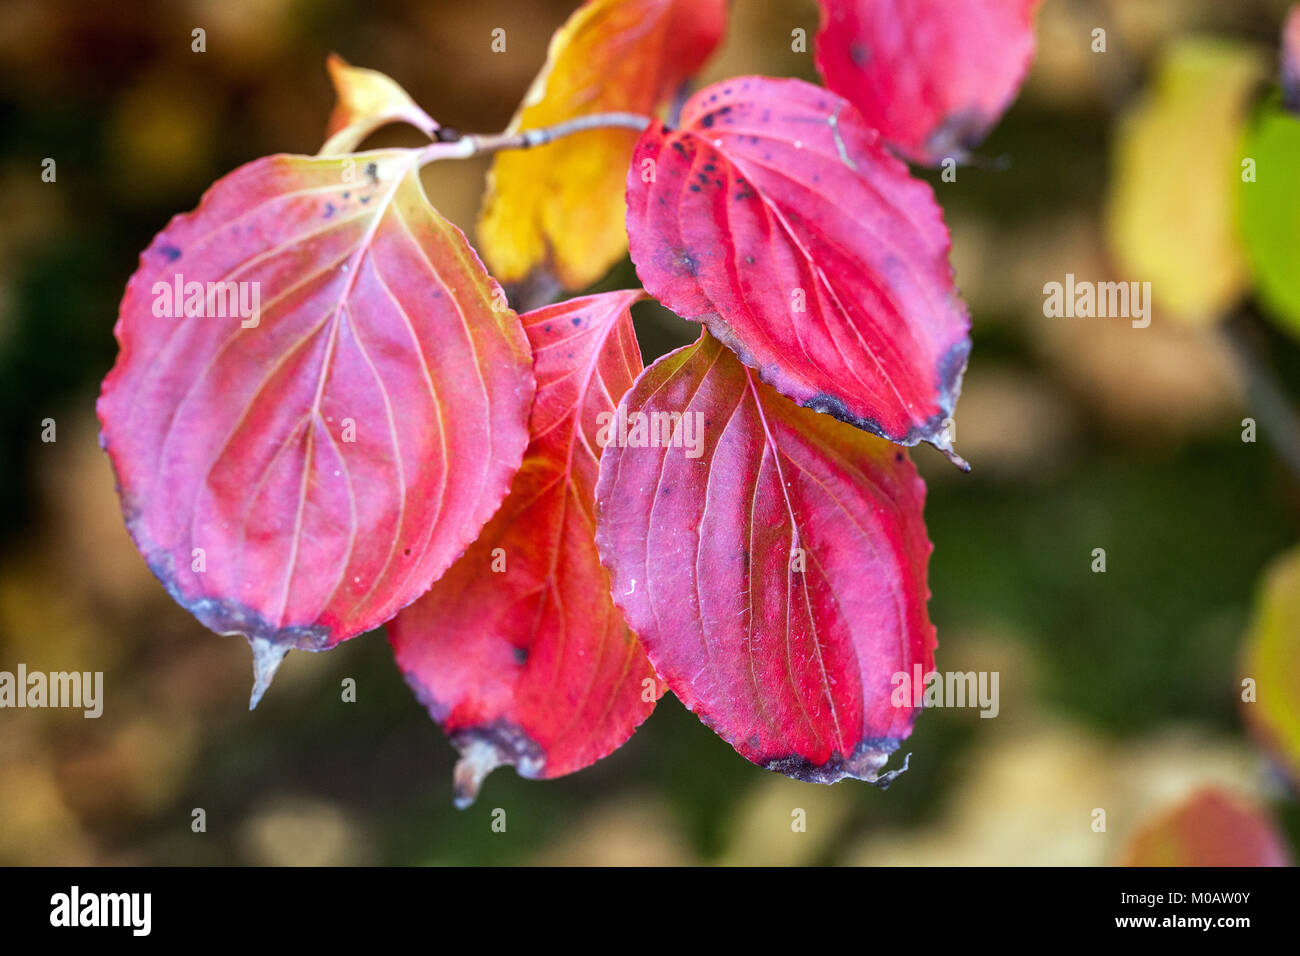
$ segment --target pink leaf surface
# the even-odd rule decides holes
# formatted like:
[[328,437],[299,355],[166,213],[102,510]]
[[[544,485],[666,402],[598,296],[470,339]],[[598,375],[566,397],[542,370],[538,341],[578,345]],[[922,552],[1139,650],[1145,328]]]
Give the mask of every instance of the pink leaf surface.
[[879,130],[884,140],[916,163],[935,164],[948,157],[963,159],[969,149],[979,144],[1013,100],[1029,68],[1035,49],[1034,23],[1038,0],[822,0],[822,24],[816,40],[816,64],[828,87],[852,101],[869,125]]
[[645,288],[675,313],[703,324],[769,384],[802,406],[821,411],[887,439],[910,446],[925,440],[949,450],[946,424],[954,409],[969,348],[969,318],[955,288],[948,259],[949,235],[931,189],[884,149],[850,104],[829,92],[797,80],[742,77],[701,90],[686,105],[679,131],[654,123],[640,138],[628,178],[628,226],[632,258]]
[[[895,699],[898,673],[912,676],[932,670],[935,635],[928,616],[926,570],[931,548],[922,521],[925,488],[903,449],[793,404],[766,386],[706,331],[697,343],[666,355],[643,373],[620,407],[627,433],[606,446],[601,462],[597,540],[602,560],[612,573],[614,596],[667,687],[746,759],[801,780],[829,783],[848,776],[886,784],[897,771],[881,772],[889,756],[909,734],[920,706],[911,694]],[[681,417],[677,432],[667,427],[673,414]]]
[[[416,151],[396,150],[326,158],[275,155],[247,164],[213,185],[195,212],[177,217],[151,242],[126,290],[115,331],[121,350],[100,397],[101,442],[114,463],[126,522],[146,562],[177,600],[217,633],[243,633],[253,645],[258,672],[255,702],[287,648],[322,650],[382,623],[425,591],[475,537],[504,497],[524,451],[533,383],[527,343],[517,319],[461,234],[428,204],[419,182]],[[189,296],[188,283],[230,283],[225,294]]]
[[641,647],[610,598],[609,576],[600,564],[595,545],[595,496],[602,415],[609,416],[643,367],[628,308],[644,294],[639,289],[578,298],[521,316],[534,353],[538,389],[531,422],[532,439],[508,498],[476,542],[424,597],[401,613],[388,627],[397,661],[418,696],[464,754],[456,772],[456,802],[463,807],[473,801],[484,775],[497,765],[514,764],[523,777],[554,778],[585,767],[618,748],[653,709],[662,690]]

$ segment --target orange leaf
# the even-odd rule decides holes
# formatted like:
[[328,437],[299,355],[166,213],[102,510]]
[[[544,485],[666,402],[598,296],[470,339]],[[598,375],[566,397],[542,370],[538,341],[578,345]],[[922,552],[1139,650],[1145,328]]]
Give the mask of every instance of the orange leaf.
[[327,141],[320,151],[320,156],[337,155],[354,151],[366,137],[383,126],[395,122],[406,122],[432,137],[439,124],[426,114],[396,82],[384,74],[374,70],[352,66],[334,53],[327,58],[327,67],[338,98],[327,127]]
[[[624,184],[637,133],[626,129],[600,129],[571,136],[540,148],[499,153],[491,170],[478,231],[480,249],[492,272],[502,282],[521,281],[540,266],[548,267],[566,288],[577,289],[596,281],[625,253]],[[579,115],[615,111],[651,114],[701,67],[722,36],[726,20],[726,0],[588,0],[552,38],[547,63],[534,82],[510,126],[510,131],[545,127]]]

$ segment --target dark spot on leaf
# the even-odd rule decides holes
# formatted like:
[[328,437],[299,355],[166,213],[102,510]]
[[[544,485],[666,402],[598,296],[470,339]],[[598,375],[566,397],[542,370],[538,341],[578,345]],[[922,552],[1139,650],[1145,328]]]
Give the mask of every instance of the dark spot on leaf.
[[333,203],[327,201],[325,206],[324,217],[322,217],[327,219],[333,216],[336,210],[336,208]]
[[519,665],[524,665],[528,662],[529,655],[528,648],[517,646],[513,648],[514,658]]
[[707,129],[712,128],[719,117],[724,117],[731,112],[731,106],[723,106],[701,117],[699,125]]
[[850,44],[849,49],[850,58],[854,64],[860,68],[864,67],[871,61],[871,51],[869,47],[861,42],[857,41]]
[[181,250],[169,244],[164,244],[159,247],[159,252],[166,257],[169,262],[173,262],[181,257]]

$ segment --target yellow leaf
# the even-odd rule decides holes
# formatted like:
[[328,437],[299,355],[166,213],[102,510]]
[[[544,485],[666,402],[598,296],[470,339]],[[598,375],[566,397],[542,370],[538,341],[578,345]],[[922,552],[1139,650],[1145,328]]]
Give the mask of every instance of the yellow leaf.
[[1243,707],[1248,723],[1271,748],[1293,780],[1300,784],[1300,546],[1277,558],[1266,573],[1257,603],[1247,644],[1243,677],[1254,681],[1254,701],[1247,698],[1248,685],[1243,685]]
[[407,122],[432,137],[438,126],[410,97],[397,83],[384,74],[374,70],[352,66],[336,54],[331,54],[326,63],[338,97],[327,127],[327,141],[317,155],[328,156],[354,152],[365,138],[379,128],[392,122]]
[[1251,95],[1267,73],[1267,57],[1254,46],[1234,41],[1194,37],[1178,41],[1161,57],[1153,87],[1119,124],[1113,158],[1113,174],[1107,204],[1108,236],[1111,250],[1126,281],[1152,282],[1151,293],[1158,306],[1181,321],[1207,325],[1223,317],[1245,289],[1249,275],[1236,231],[1236,189],[1242,173],[1241,147]]
[[[581,288],[599,279],[626,251],[624,192],[629,163],[638,133],[624,129],[600,129],[580,133],[532,150],[515,150],[498,153],[491,170],[478,231],[480,249],[493,274],[502,282],[520,282],[541,265],[550,268],[567,289]],[[652,114],[703,64],[722,36],[726,20],[726,0],[589,0],[553,35],[546,64],[534,82],[510,125],[510,131],[543,128],[576,116],[615,111]]]

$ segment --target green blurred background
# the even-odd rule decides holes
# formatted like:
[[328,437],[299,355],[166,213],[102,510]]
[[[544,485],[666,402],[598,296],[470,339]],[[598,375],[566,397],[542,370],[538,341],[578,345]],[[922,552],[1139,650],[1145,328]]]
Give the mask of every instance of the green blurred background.
[[[1139,332],[1118,321],[1044,319],[1041,286],[1067,274],[1120,279],[1107,253],[1102,220],[1115,119],[1143,86],[1155,57],[1177,35],[1207,31],[1255,41],[1271,57],[1286,4],[1269,0],[1047,0],[1040,17],[1038,61],[1020,99],[980,152],[991,161],[935,186],[953,232],[957,279],[973,311],[975,347],[958,416],[957,446],[975,469],[963,477],[929,448],[915,454],[929,482],[932,612],[939,634],[938,668],[1001,672],[1001,715],[982,721],[975,709],[926,712],[908,744],[912,767],[886,793],[853,781],[832,787],[798,784],[749,765],[668,695],[627,746],[585,772],[553,782],[528,782],[499,769],[468,812],[451,808],[453,749],[405,687],[380,632],[321,655],[291,654],[258,711],[246,712],[252,670],[245,642],[210,634],[165,595],[127,539],[92,411],[99,381],[113,362],[116,305],[141,250],[174,213],[191,209],[212,180],[260,154],[318,150],[333,97],[323,65],[329,51],[395,77],[440,123],[471,131],[502,130],[544,58],[549,37],[576,5],[562,0],[120,0],[6,0],[0,10],[0,380],[0,670],[104,670],[106,707],[99,721],[64,711],[0,711],[0,863],[1115,863],[1136,831],[1203,784],[1222,784],[1272,818],[1295,847],[1300,825],[1294,795],[1241,722],[1240,661],[1259,576],[1270,560],[1300,540],[1300,485],[1266,441],[1242,443],[1243,376],[1221,333],[1161,320]],[[816,30],[812,0],[741,0],[729,38],[704,78],[754,72],[815,78],[809,55],[790,51],[791,29]],[[424,174],[431,201],[470,232],[487,161],[435,164]],[[1300,346],[1256,321],[1245,332],[1295,403]],[[650,307],[637,316],[647,360],[694,338],[695,328]],[[1111,41],[1104,59],[1088,51],[1089,32],[1102,25]],[[494,27],[507,29],[507,53],[489,52]],[[57,159],[57,183],[40,181],[42,158]],[[342,678],[357,679],[357,703],[340,701]],[[207,30],[207,53],[191,52],[192,28]],[[807,810],[807,833],[791,833],[792,809]],[[626,262],[603,285],[635,284]],[[40,442],[44,418],[57,420],[58,441]],[[1106,574],[1089,570],[1096,547],[1107,550]],[[192,809],[206,810],[207,832],[191,832]],[[1107,809],[1107,832],[1093,832],[1091,811]],[[506,833],[491,830],[493,808],[506,809]],[[412,142],[386,132],[373,142]]]

